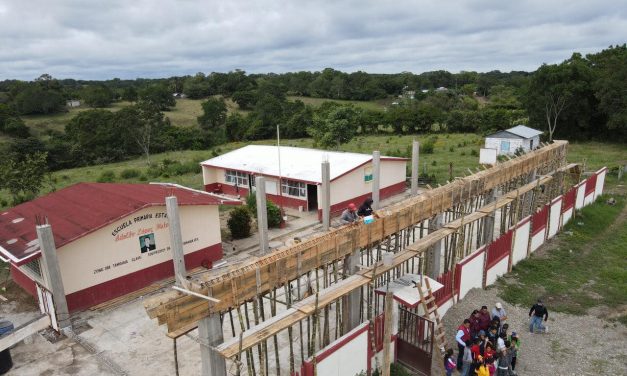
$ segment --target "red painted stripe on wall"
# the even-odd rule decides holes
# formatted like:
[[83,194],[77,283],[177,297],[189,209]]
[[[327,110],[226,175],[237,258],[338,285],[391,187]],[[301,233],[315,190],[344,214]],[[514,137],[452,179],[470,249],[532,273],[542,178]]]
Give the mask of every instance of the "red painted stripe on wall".
[[36,299],[37,295],[35,282],[32,280],[17,267],[15,265],[11,264],[10,268],[10,272],[12,280],[28,293]]
[[[366,194],[362,195],[331,205],[331,216],[339,216],[347,207],[349,203],[353,203],[357,206],[361,205],[366,199],[372,196],[371,192]],[[387,187],[380,189],[380,200],[387,198],[405,191],[406,187],[406,183],[403,181]],[[322,218],[322,210],[318,210],[318,217],[320,221]]]
[[[66,295],[69,311],[74,312],[86,309],[93,306],[124,295],[132,292],[147,286],[154,282],[174,276],[173,261],[164,262],[88,288]],[[205,260],[212,262],[222,259],[222,248],[221,243],[219,243],[192,253],[185,255],[185,263],[188,270],[201,266],[202,262]]]

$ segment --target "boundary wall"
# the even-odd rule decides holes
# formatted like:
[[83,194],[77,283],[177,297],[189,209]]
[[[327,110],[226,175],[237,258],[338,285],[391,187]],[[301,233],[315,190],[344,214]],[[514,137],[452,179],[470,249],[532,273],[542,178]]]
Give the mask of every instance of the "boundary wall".
[[[439,307],[438,311],[441,316],[458,301],[464,298],[472,288],[486,287],[494,283],[498,277],[508,273],[514,265],[528,257],[549,239],[556,235],[574,216],[575,209],[579,209],[593,202],[602,194],[607,168],[604,167],[583,181],[575,185],[567,192],[541,207],[533,214],[524,218],[493,242],[478,249],[456,264],[454,268],[440,275],[437,280],[445,286],[433,294]],[[376,353],[372,350],[371,335],[368,329],[368,321],[364,323],[318,352],[315,361],[311,358],[303,364],[300,376],[325,375],[349,375],[372,369],[373,365],[372,361],[382,350],[383,314],[375,318],[374,334],[376,341]],[[396,359],[395,349],[396,337],[393,332],[391,358]]]

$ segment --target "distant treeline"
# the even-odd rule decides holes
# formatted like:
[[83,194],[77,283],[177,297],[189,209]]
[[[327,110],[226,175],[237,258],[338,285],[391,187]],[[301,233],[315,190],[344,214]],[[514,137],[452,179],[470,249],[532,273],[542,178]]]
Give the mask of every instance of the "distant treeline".
[[[242,70],[159,79],[89,81],[53,78],[47,73],[30,82],[10,80],[0,82],[0,132],[11,140],[4,143],[5,160],[27,161],[26,154],[37,152],[48,157],[32,159],[45,162],[51,170],[116,161],[160,151],[188,149],[207,149],[225,142],[274,138],[278,124],[283,138],[313,137],[318,146],[329,148],[348,141],[357,134],[391,133],[472,132],[484,134],[519,124],[525,124],[543,130],[548,138],[564,138],[572,140],[594,139],[627,142],[627,47],[622,44],[585,57],[577,53],[560,64],[543,65],[534,72],[453,72],[439,71],[416,74],[406,72],[395,74],[346,73],[328,68],[320,72],[301,72],[278,74],[247,74]],[[48,130],[35,139],[22,119],[24,115],[50,114],[67,111],[66,100],[77,99],[92,109],[78,113],[67,124],[64,132]],[[175,96],[202,100],[203,111],[195,127],[174,127],[168,119],[168,110],[176,105]],[[308,105],[299,100],[290,100],[289,96],[361,101],[381,101],[385,106],[358,106],[330,101],[318,106]],[[106,110],[115,101],[127,101],[131,104],[116,112]],[[228,114],[225,99],[236,103],[240,110]]]

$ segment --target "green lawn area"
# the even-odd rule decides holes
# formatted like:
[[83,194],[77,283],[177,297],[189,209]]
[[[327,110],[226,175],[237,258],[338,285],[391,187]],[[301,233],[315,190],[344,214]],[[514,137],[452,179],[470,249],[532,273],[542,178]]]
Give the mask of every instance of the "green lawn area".
[[[89,107],[70,108],[67,112],[44,115],[26,115],[21,117],[35,136],[40,136],[47,129],[51,129],[59,131],[63,131],[66,124],[77,114],[90,109]],[[131,102],[116,102],[106,110],[116,111],[129,105]]]
[[583,209],[548,246],[548,250],[523,261],[514,267],[511,278],[503,279],[499,282],[502,289],[502,297],[512,304],[531,306],[537,297],[542,297],[548,305],[549,310],[579,314],[586,313],[588,309],[602,305],[609,307],[611,313],[616,313],[616,309],[623,309],[614,317],[627,324],[624,306],[627,302],[627,219],[626,197],[622,196],[614,196],[618,203],[614,206],[606,204],[607,196],[601,196],[595,203]]
[[[348,143],[340,146],[340,150],[345,151],[371,154],[372,150],[380,150],[382,155],[410,157],[412,139],[416,139],[422,143],[429,139],[435,140],[434,154],[420,154],[420,172],[435,175],[437,183],[444,185],[449,178],[449,163],[453,162],[453,177],[460,177],[469,174],[468,169],[475,171],[478,166],[478,157],[470,154],[473,150],[478,152],[483,143],[483,138],[475,134],[440,134],[438,135],[406,135],[398,136],[390,135],[358,136]],[[152,165],[148,166],[144,157],[122,162],[57,171],[52,174],[51,182],[42,189],[41,195],[80,182],[97,182],[104,172],[114,173],[113,181],[126,182],[166,181],[202,189],[202,177],[200,173],[191,173],[156,175],[154,171],[164,160],[177,161],[183,164],[196,163],[249,144],[275,144],[275,140],[263,140],[252,142],[237,142],[225,144],[210,150],[201,150],[179,151],[156,154],[151,157]],[[618,166],[618,161],[627,159],[627,148],[623,145],[592,143],[572,144],[569,148],[569,161],[580,162],[586,157],[589,168],[595,169],[605,166]],[[313,147],[313,139],[302,139],[282,140],[282,146]],[[5,208],[10,200],[7,191],[0,191],[0,209]],[[136,170],[136,176],[125,179],[120,176],[124,170]],[[180,100],[183,107],[192,108],[198,101]],[[615,184],[616,180],[615,176],[608,176],[608,184]],[[408,162],[408,175],[410,166]]]

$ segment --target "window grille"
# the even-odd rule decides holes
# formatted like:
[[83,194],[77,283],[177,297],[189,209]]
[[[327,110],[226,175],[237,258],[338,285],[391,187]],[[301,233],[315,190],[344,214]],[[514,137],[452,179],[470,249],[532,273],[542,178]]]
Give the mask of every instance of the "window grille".
[[307,189],[305,183],[291,180],[284,179],[282,182],[282,193],[290,196],[301,197],[307,197]]
[[240,186],[248,186],[248,174],[243,172],[231,170],[226,170],[225,175],[225,182]]

